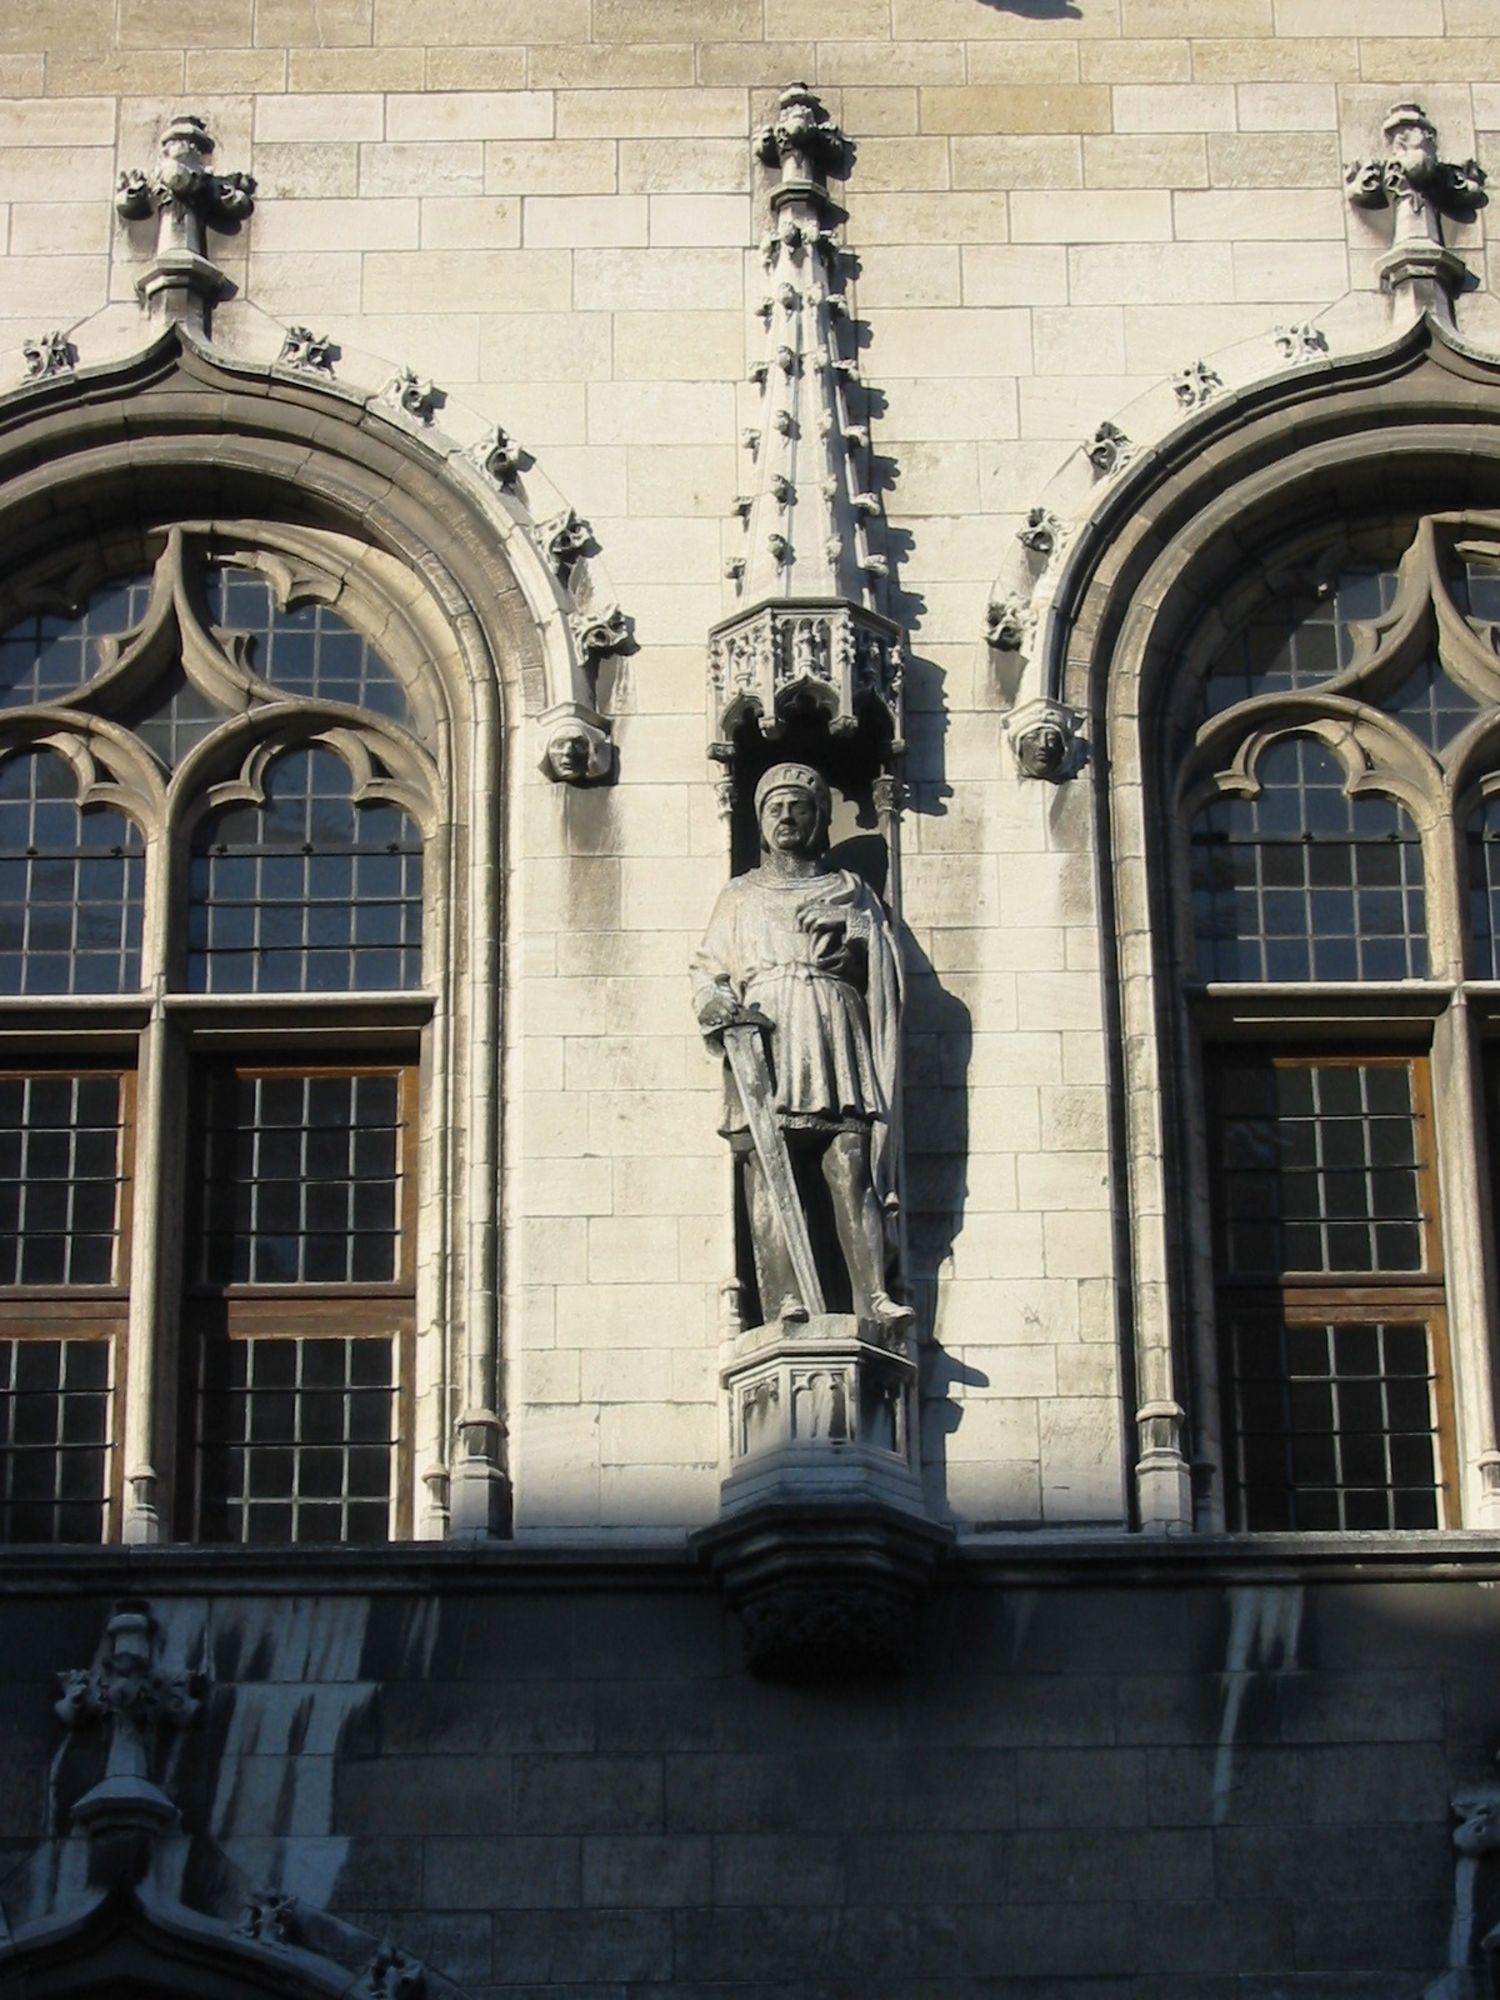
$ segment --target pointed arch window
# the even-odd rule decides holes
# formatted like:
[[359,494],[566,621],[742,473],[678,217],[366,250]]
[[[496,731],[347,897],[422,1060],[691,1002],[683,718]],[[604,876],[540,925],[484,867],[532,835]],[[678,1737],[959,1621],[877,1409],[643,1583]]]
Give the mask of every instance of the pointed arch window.
[[1484,1105],[1500,1103],[1500,1008],[1488,986],[1500,973],[1500,516],[1441,514],[1354,531],[1332,546],[1302,542],[1208,624],[1176,695],[1177,957],[1203,1049],[1204,1238],[1213,1244],[1198,1363],[1200,1379],[1217,1382],[1217,1416],[1203,1420],[1227,1524],[1244,1529],[1427,1528],[1458,1525],[1454,1384],[1466,1364],[1487,1385],[1490,1335],[1477,1287],[1452,1295],[1450,1273],[1494,1269],[1497,1218],[1490,1213]]
[[180,1434],[153,1475],[168,1534],[250,1541],[382,1539],[409,1526],[417,1172],[417,1058],[433,906],[432,838],[442,795],[418,647],[401,639],[401,615],[337,545],[291,530],[266,539],[190,523],[24,577],[6,590],[0,635],[0,1028],[37,1057],[0,1072],[0,1540],[100,1540],[119,1533],[125,1499],[121,1447],[136,1400],[174,1379]]

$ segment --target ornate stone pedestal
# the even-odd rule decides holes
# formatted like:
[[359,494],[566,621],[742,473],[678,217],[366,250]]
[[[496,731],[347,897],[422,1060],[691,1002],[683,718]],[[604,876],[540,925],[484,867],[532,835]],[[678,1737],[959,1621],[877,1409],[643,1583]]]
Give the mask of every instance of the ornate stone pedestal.
[[926,1518],[915,1467],[916,1359],[910,1334],[885,1335],[849,1314],[823,1314],[804,1323],[771,1323],[746,1330],[725,1341],[720,1366],[730,1431],[720,1522],[695,1538],[745,1625],[749,1663],[755,1672],[777,1678],[847,1677],[902,1667],[913,1636],[915,1604],[952,1536]]

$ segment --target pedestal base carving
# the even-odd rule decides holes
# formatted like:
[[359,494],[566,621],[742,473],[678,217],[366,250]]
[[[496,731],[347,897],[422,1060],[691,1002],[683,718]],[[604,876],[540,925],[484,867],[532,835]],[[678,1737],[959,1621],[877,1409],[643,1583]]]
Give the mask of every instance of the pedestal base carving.
[[787,1497],[746,1507],[693,1538],[743,1623],[750,1669],[763,1678],[790,1680],[846,1680],[901,1671],[908,1665],[916,1636],[918,1602],[952,1539],[951,1531],[907,1510],[877,1501],[799,1500]]

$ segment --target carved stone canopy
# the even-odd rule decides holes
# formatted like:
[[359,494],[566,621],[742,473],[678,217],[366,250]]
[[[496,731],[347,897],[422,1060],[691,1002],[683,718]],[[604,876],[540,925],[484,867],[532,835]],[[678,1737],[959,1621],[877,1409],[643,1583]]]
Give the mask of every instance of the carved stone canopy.
[[715,628],[710,639],[709,702],[710,753],[721,762],[731,760],[737,732],[749,725],[774,742],[795,717],[816,716],[836,735],[853,736],[866,716],[876,719],[882,738],[897,746],[901,737],[904,664],[898,627],[876,613],[838,601],[810,600],[761,606],[752,616],[732,619]]

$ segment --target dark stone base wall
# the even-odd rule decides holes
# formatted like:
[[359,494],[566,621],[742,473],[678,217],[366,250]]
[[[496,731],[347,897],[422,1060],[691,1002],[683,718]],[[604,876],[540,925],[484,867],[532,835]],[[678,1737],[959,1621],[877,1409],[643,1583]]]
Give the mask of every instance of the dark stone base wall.
[[174,1746],[165,1776],[193,1840],[184,1896],[228,1916],[246,1887],[281,1886],[389,1936],[482,2000],[854,2000],[1147,2000],[1416,2000],[1447,1964],[1455,1900],[1450,1798],[1491,1779],[1500,1730],[1500,1596],[1489,1574],[1407,1563],[1320,1575],[1204,1561],[1094,1563],[1087,1573],[960,1559],[931,1602],[915,1668],[904,1680],[795,1689],[756,1683],[741,1668],[737,1630],[705,1582],[670,1560],[629,1571],[478,1572],[415,1553],[380,1570],[261,1571],[216,1589],[203,1562],[133,1561],[110,1587],[105,1564],[42,1585],[13,1575],[0,1605],[0,1897],[13,1924],[33,1914],[53,1784],[61,1809],[99,1774],[99,1742],[64,1739],[52,1710],[56,1669],[88,1664],[115,1596],[147,1595],[180,1658],[199,1645],[212,1684],[204,1720]]

